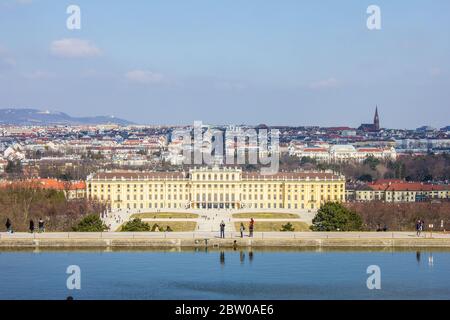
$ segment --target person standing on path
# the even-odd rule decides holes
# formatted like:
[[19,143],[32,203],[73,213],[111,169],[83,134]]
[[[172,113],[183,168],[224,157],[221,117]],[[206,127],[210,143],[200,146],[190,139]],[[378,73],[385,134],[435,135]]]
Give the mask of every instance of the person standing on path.
[[416,224],[416,233],[417,237],[420,237],[422,225],[421,227],[421,220],[419,219]]
[[240,235],[242,239],[244,236],[245,227],[243,223],[241,223],[240,226]]
[[253,237],[254,227],[254,220],[252,217],[249,224],[249,237]]
[[225,224],[223,220],[222,221],[220,225],[220,238],[225,238]]
[[12,233],[12,224],[9,218],[7,218],[5,225],[8,233]]
[[31,219],[29,223],[29,229],[30,233],[34,233],[35,229],[34,221]]
[[41,217],[38,222],[38,226],[39,230],[40,233],[45,232],[45,228],[43,219]]

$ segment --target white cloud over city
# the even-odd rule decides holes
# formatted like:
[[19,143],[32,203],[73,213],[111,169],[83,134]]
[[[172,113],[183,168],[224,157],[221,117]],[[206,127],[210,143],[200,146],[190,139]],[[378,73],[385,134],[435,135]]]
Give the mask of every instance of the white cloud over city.
[[60,40],[56,40],[51,43],[50,50],[51,54],[57,57],[66,58],[84,58],[97,57],[101,55],[102,51],[94,44],[87,40],[80,39],[76,38],[65,38]]
[[125,78],[130,82],[142,84],[160,84],[165,83],[168,81],[167,80],[164,75],[163,75],[159,73],[147,70],[134,70],[130,71],[125,74]]
[[340,86],[340,82],[336,79],[333,77],[331,77],[326,79],[317,81],[310,83],[309,88],[314,89],[319,89],[336,88]]

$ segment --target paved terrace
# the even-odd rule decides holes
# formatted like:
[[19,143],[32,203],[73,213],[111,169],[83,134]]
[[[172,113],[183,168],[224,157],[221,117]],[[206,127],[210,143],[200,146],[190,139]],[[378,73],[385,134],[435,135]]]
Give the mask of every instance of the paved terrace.
[[149,210],[141,209],[137,210],[129,209],[110,212],[102,219],[109,228],[110,226],[110,231],[115,231],[124,223],[130,220],[132,215],[142,213],[157,214],[161,212],[182,213],[190,213],[197,214],[199,218],[192,218],[188,219],[180,218],[173,218],[169,219],[165,218],[144,218],[143,221],[148,222],[156,221],[167,222],[174,222],[193,221],[197,223],[197,231],[204,232],[219,232],[219,226],[222,220],[225,222],[227,231],[235,231],[234,222],[240,222],[249,223],[249,218],[234,218],[232,214],[245,213],[249,214],[256,213],[290,213],[298,215],[298,218],[280,219],[255,219],[256,221],[267,222],[304,222],[311,225],[312,220],[315,215],[315,211],[303,210],[275,209],[243,209],[237,210],[215,209],[204,210],[194,209],[171,209]]

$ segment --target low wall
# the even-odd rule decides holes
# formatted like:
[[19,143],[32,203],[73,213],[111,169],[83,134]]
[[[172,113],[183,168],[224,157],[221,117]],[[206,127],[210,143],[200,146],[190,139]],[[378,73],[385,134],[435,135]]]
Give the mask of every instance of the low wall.
[[256,239],[246,238],[242,239],[196,238],[173,239],[141,238],[137,237],[133,238],[127,237],[110,239],[82,238],[48,238],[42,239],[4,238],[0,239],[0,249],[29,248],[141,248],[199,247],[200,248],[208,247],[215,248],[252,247],[256,248],[273,247],[299,247],[359,247],[363,248],[378,247],[399,247],[408,248],[439,247],[450,248],[450,238],[421,238],[403,239],[381,238],[323,238],[319,239],[315,238],[304,238],[290,239],[286,238]]

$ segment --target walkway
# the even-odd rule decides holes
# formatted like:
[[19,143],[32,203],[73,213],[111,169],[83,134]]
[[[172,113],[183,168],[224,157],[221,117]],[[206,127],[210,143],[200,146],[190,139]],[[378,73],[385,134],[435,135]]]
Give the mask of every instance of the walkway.
[[214,232],[219,233],[220,229],[220,225],[223,220],[226,226],[225,228],[226,232],[235,232],[234,224],[233,221],[231,211],[225,210],[214,210],[209,213],[201,212],[198,220],[197,218],[197,232]]

